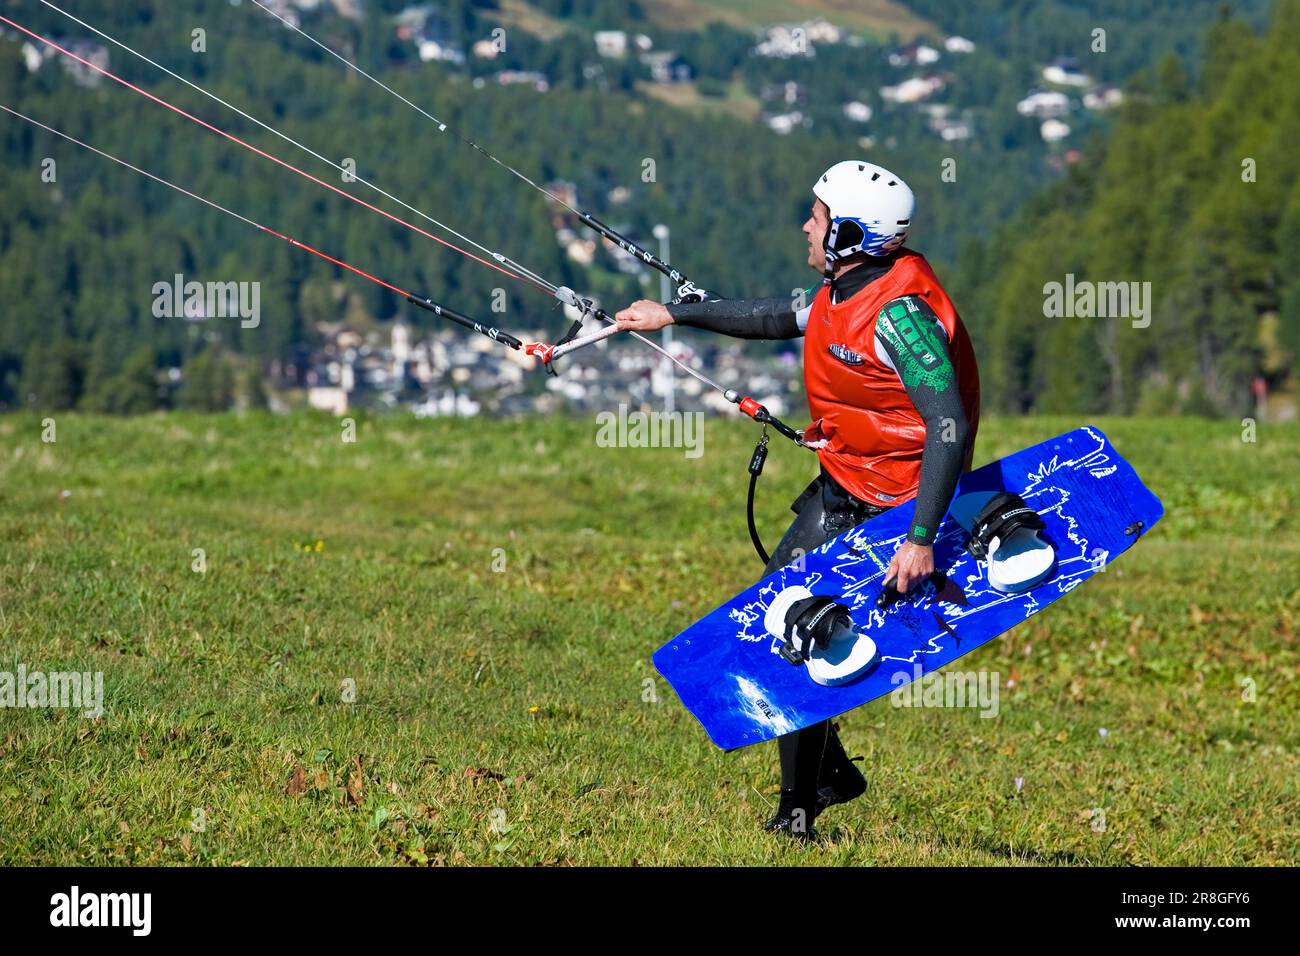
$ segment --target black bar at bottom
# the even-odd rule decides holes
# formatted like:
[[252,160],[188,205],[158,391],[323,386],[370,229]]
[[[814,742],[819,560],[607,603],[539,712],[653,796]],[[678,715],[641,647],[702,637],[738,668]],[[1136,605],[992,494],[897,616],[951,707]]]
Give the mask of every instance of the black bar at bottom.
[[[749,914],[727,929],[729,942],[751,932],[766,941],[786,922],[803,935],[808,926],[767,917],[754,906],[776,878],[802,898],[852,901],[891,925],[890,933],[914,936],[918,942],[992,940],[1050,940],[1130,939],[1140,946],[1167,939],[1182,947],[1192,937],[1210,940],[1218,952],[1277,938],[1294,925],[1293,869],[1100,868],[1045,866],[998,868],[818,868],[835,856],[809,848],[803,855],[773,841],[767,860],[806,865],[788,869],[756,868],[693,869],[659,857],[662,847],[648,841],[621,854],[634,854],[642,867],[618,870],[533,866],[468,869],[195,869],[0,869],[4,941],[12,952],[29,952],[15,944],[34,935],[81,936],[133,945],[137,938],[129,925],[86,927],[86,897],[101,894],[149,894],[149,935],[163,945],[202,937],[211,944],[294,943],[339,930],[429,933],[447,926],[492,927],[493,939],[509,933],[495,922],[519,920],[534,909],[542,918],[523,927],[533,945],[556,933],[577,941],[586,930],[546,918],[580,898],[584,905],[613,913],[628,900],[669,901],[683,889],[703,889],[714,912]],[[845,920],[816,927],[820,939],[842,934],[862,940],[862,921]],[[78,902],[78,930],[69,918],[74,891]],[[1008,862],[1043,862],[1011,854]]]

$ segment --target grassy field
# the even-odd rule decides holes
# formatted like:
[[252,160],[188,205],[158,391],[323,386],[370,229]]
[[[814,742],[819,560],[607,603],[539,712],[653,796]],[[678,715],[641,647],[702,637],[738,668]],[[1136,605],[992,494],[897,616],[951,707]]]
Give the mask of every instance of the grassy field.
[[904,4],[890,0],[656,0],[645,5],[650,16],[660,24],[677,28],[700,28],[711,22],[721,21],[740,28],[758,27],[823,18],[849,30],[882,38],[895,35],[906,41],[924,34],[933,35],[938,32],[932,24],[911,12]]
[[[824,19],[850,31],[883,39],[894,36],[907,41],[923,35],[941,35],[935,26],[894,0],[651,0],[642,4],[650,19],[659,26],[674,29],[700,29],[711,23],[722,22],[740,29],[767,27],[775,24]],[[500,7],[503,22],[515,25],[544,39],[553,39],[570,29],[563,20],[548,15],[523,0],[502,0]]]
[[[123,420],[59,415],[55,443],[45,443],[37,416],[0,417],[0,669],[103,671],[107,713],[96,721],[64,709],[0,709],[0,862],[8,864],[1265,864],[1300,863],[1300,605],[1297,471],[1300,427],[1267,426],[1248,444],[1233,421],[1099,421],[1165,503],[1168,517],[1107,573],[962,663],[1012,680],[994,720],[970,710],[899,710],[883,699],[840,718],[847,749],[866,756],[867,796],[820,819],[823,843],[803,849],[760,833],[778,784],[772,744],[721,754],[651,668],[650,655],[659,644],[753,579],[757,564],[744,535],[743,490],[754,427],[738,419],[708,419],[702,458],[671,450],[597,448],[592,419],[488,423],[362,417],[352,444],[329,416],[172,416]],[[813,473],[810,456],[774,445],[759,516],[771,546],[786,523],[786,505]],[[1077,425],[1076,420],[987,421],[976,456],[983,462]]]
[[696,83],[664,84],[655,84],[647,82],[638,83],[638,89],[644,94],[680,109],[684,109],[703,116],[718,115],[730,116],[744,122],[756,122],[761,118],[762,106],[761,101],[747,90],[742,82],[732,81],[727,87],[725,96],[713,97],[702,95]]

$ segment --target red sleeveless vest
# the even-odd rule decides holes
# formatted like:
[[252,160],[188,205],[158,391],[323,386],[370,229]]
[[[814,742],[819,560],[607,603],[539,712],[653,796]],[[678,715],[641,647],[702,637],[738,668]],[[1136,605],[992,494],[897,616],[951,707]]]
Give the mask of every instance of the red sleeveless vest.
[[923,256],[904,248],[888,272],[845,301],[831,305],[829,286],[823,286],[813,301],[805,334],[805,387],[812,419],[829,443],[817,452],[824,468],[842,487],[859,499],[875,505],[892,505],[914,498],[918,488],[927,427],[906,393],[898,372],[881,362],[875,351],[876,318],[889,301],[906,295],[920,298],[935,312],[944,328],[973,447],[980,411],[978,374],[974,352],[959,315]]

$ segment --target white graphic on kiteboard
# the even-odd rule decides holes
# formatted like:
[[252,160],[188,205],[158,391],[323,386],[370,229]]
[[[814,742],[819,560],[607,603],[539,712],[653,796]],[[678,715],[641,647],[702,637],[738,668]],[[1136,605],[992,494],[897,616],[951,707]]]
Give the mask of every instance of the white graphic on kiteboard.
[[[1098,429],[1087,426],[1016,453],[962,476],[954,498],[1013,491],[1041,516],[1046,526],[1038,537],[1052,548],[1054,561],[1046,580],[1020,593],[1007,593],[990,584],[987,564],[966,552],[967,532],[951,514],[945,518],[935,539],[935,564],[944,575],[885,609],[876,606],[890,558],[909,532],[914,505],[909,501],[851,530],[751,586],[678,635],[654,653],[654,664],[719,747],[730,749],[770,739],[839,714],[884,695],[916,677],[935,670],[1000,635],[1075,588],[1128,548],[1164,514],[1162,505]],[[794,587],[835,598],[850,609],[855,629],[873,641],[878,658],[860,677],[833,687],[812,681],[804,665],[792,665],[779,653],[784,642],[765,627],[766,612],[782,592]]]

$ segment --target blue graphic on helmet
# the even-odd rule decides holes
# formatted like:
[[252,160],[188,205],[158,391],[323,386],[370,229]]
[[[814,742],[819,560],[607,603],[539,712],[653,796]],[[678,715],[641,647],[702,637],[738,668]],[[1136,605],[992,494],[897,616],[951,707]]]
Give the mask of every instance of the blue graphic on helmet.
[[837,234],[839,225],[846,222],[852,222],[862,231],[863,237],[861,243],[848,249],[839,250],[840,256],[859,251],[874,255],[878,255],[892,251],[903,243],[905,236],[899,233],[896,227],[881,230],[881,220],[865,220],[854,217],[838,217],[833,221]]

